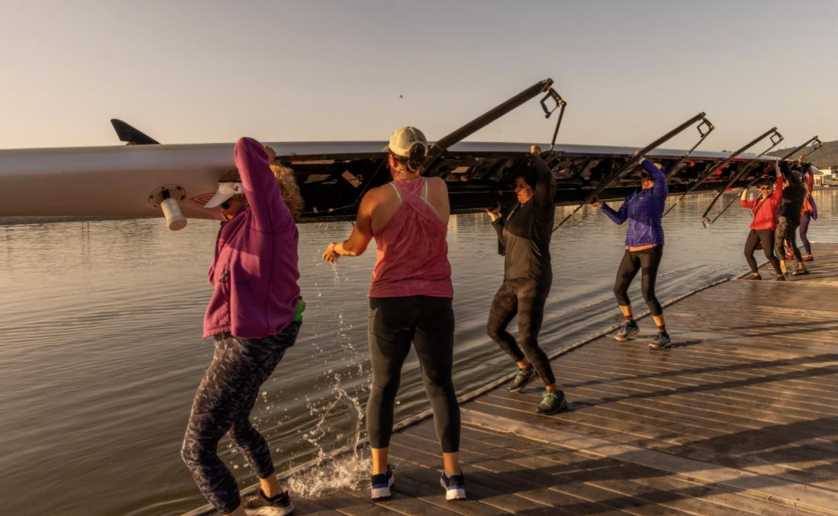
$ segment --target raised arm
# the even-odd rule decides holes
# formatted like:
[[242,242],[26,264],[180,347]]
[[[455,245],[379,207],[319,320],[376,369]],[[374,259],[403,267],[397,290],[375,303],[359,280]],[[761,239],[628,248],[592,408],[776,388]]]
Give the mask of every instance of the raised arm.
[[812,195],[811,194],[813,191],[814,182],[814,178],[813,167],[810,166],[806,178],[806,185],[808,194]]
[[649,160],[641,156],[641,166],[650,176],[654,183],[654,187],[652,188],[653,194],[656,199],[666,199],[668,192],[667,178],[663,169],[659,169]]
[[782,171],[779,166],[778,161],[775,161],[775,169],[776,177],[775,188],[773,193],[771,197],[775,202],[779,203],[782,199],[783,185],[784,184]]
[[270,168],[270,159],[262,144],[252,138],[244,137],[235,142],[234,159],[241,178],[246,197],[255,221],[255,229],[266,232],[271,232],[281,224],[291,218],[291,214],[283,199],[276,182],[275,176]]
[[529,157],[536,170],[537,178],[533,199],[535,203],[537,216],[541,216],[544,214],[549,214],[549,210],[554,209],[555,195],[554,183],[551,170],[544,160],[538,154],[532,153]]
[[747,200],[747,196],[749,191],[749,187],[745,187],[742,192],[740,199],[740,206],[747,208],[754,208],[758,201],[757,199],[751,200]]
[[601,208],[602,212],[610,219],[615,223],[619,225],[623,224],[628,217],[628,203],[630,198],[632,194],[630,194],[625,198],[624,202],[619,211],[616,211],[606,204],[602,202]]

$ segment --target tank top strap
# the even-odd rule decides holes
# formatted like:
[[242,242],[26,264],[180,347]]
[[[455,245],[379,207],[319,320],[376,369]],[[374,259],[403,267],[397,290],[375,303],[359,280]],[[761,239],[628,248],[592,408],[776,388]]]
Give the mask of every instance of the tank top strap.
[[428,188],[428,182],[426,177],[423,177],[422,179],[424,183],[423,187],[423,191],[421,196],[421,200],[425,203],[441,222],[445,222],[443,218],[431,203],[427,200]]
[[399,201],[400,206],[403,202],[402,196],[398,187],[395,183],[396,182],[389,182],[390,186],[392,186],[396,194]]

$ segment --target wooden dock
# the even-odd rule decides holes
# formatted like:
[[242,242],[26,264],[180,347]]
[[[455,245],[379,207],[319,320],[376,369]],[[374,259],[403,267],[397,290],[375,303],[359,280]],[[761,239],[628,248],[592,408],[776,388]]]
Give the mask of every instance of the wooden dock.
[[314,500],[294,499],[298,515],[403,516],[599,515],[712,516],[754,515],[773,516],[838,515],[838,245],[818,245],[810,267],[812,274],[784,282],[731,280],[672,303],[664,312],[675,344],[670,350],[652,351],[645,344],[655,331],[649,317],[641,321],[641,339],[618,344],[610,334],[596,338],[553,360],[553,369],[570,402],[570,411],[550,417],[534,413],[541,389],[532,387],[521,394],[508,394],[502,385],[462,404],[463,426],[461,456],[469,500],[447,503],[439,483],[440,457],[431,419],[407,426],[393,436],[390,462],[397,465],[393,499],[376,503],[370,502],[368,489],[334,492]]

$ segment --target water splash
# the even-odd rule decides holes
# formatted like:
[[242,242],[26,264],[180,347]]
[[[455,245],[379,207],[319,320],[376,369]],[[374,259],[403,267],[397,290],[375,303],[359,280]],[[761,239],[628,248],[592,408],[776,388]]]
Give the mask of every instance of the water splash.
[[340,288],[340,279],[339,274],[337,268],[337,263],[336,261],[334,262],[330,262],[331,267],[333,272],[333,281],[335,288]]
[[[341,385],[341,374],[335,373],[332,377],[333,382],[332,391],[336,397],[329,403],[319,407],[312,403],[308,404],[312,416],[319,416],[319,420],[312,430],[305,433],[303,437],[317,452],[316,465],[288,479],[288,489],[297,496],[304,498],[313,498],[322,496],[326,493],[342,489],[358,489],[367,478],[370,466],[368,452],[359,449],[364,411],[358,399],[349,394]],[[334,449],[348,449],[350,453],[344,453],[332,458],[325,448],[325,441],[330,441]],[[341,415],[347,415],[349,419],[348,427],[340,428],[340,423],[346,418]]]

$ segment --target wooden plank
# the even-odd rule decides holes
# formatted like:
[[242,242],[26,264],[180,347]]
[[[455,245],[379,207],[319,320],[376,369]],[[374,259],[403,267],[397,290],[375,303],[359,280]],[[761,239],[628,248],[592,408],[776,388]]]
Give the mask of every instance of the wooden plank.
[[763,516],[787,516],[788,508],[784,506],[779,506],[763,500],[746,496],[729,487],[717,484],[707,484],[694,479],[669,475],[664,472],[608,458],[591,456],[575,452],[556,443],[544,443],[540,445],[531,441],[512,437],[499,437],[497,433],[484,428],[476,428],[466,425],[463,432],[467,447],[473,442],[478,444],[488,444],[509,449],[517,449],[520,453],[562,465],[557,470],[572,475],[589,470],[600,470],[606,467],[620,468],[615,471],[615,477],[676,493],[684,497],[700,498],[741,512],[759,514]]
[[[553,516],[557,514],[555,506],[541,498],[534,500],[532,495],[523,494],[525,484],[513,484],[499,476],[493,471],[486,472],[476,468],[470,468],[471,464],[466,456],[462,461],[468,470],[467,477],[467,494],[476,493],[482,503],[516,514],[525,514],[535,516]],[[429,455],[420,450],[394,443],[391,450],[399,459],[421,462],[429,461]],[[626,516],[618,513],[612,516]],[[598,513],[602,511],[591,511],[591,513]],[[563,511],[561,514],[572,514]],[[435,460],[431,455],[430,460]]]
[[[752,514],[786,516],[789,508],[777,506],[761,500],[732,494],[733,489],[715,485],[698,485],[681,480],[667,478],[667,472],[624,463],[608,458],[597,458],[587,457],[567,451],[543,446],[529,452],[520,452],[507,461],[529,469],[554,474],[559,482],[553,489],[565,490],[577,494],[592,487],[596,489],[588,492],[592,500],[607,505],[621,498],[634,499],[678,511],[699,515]],[[466,427],[462,449],[494,457],[493,451],[487,450],[482,436]],[[406,430],[411,435],[422,435],[426,440],[433,442],[435,437],[420,429]],[[520,443],[521,439],[511,439]],[[649,513],[643,509],[642,514]]]
[[640,401],[621,399],[614,401],[610,399],[615,391],[601,387],[564,388],[565,393],[574,405],[583,407],[607,404],[628,412],[638,410],[644,413],[654,413],[666,418],[683,418],[687,421],[707,427],[737,432],[747,430],[760,430],[760,437],[770,446],[782,446],[786,445],[798,447],[828,456],[838,456],[838,442],[826,440],[821,441],[809,438],[804,439],[794,436],[797,440],[790,442],[788,433],[782,428],[739,416],[732,412],[722,414],[712,411],[694,407],[687,409],[681,404],[668,402],[664,399],[645,399]]
[[[803,484],[793,483],[777,478],[712,464],[672,454],[659,452],[625,444],[559,430],[545,424],[534,415],[526,417],[521,416],[508,420],[509,425],[504,430],[538,441],[559,442],[564,446],[600,456],[615,458],[619,460],[669,472],[673,474],[686,474],[706,482],[726,485],[776,503],[780,503],[791,508],[804,507],[811,512],[832,515],[838,514],[835,503],[835,493]],[[468,409],[463,409],[464,421],[469,424],[494,429],[498,428],[499,418]]]
[[[638,417],[626,418],[612,414],[594,413],[590,410],[573,410],[556,418],[540,416],[540,425],[560,428],[569,420],[585,426],[584,434],[589,426],[598,426],[615,432],[608,439],[636,445],[666,453],[672,453],[696,460],[727,467],[732,467],[777,477],[793,482],[817,484],[830,489],[838,489],[834,474],[838,469],[834,464],[817,462],[811,463],[804,469],[794,469],[784,462],[788,460],[787,454],[766,452],[743,455],[732,453],[726,441],[696,438],[690,435],[688,427],[681,424],[656,423],[647,419],[640,421]],[[475,402],[480,411],[512,418],[526,417],[532,415],[531,404],[525,402],[490,396]]]

